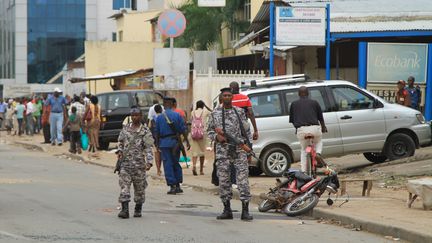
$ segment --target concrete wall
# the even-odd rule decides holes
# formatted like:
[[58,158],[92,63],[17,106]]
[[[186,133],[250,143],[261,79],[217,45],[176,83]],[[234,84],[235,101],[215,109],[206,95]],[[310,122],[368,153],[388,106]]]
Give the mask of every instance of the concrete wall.
[[[151,68],[153,67],[153,49],[162,47],[162,45],[158,43],[144,42],[114,42],[88,41],[85,43],[86,63],[85,61],[86,76],[90,76],[125,70],[133,70]],[[95,94],[95,85],[96,87],[96,93],[111,91],[113,90],[109,84],[109,80],[103,81],[91,82],[91,92]]]
[[157,16],[161,11],[150,11],[146,12],[135,12],[127,13],[117,20],[117,38],[119,42],[120,31],[122,31],[123,38],[122,41],[125,42],[152,42],[152,26],[149,20]]
[[15,41],[15,84],[27,84],[27,34],[28,29],[27,20],[27,0],[16,0],[15,3],[16,12],[15,27],[16,34]]

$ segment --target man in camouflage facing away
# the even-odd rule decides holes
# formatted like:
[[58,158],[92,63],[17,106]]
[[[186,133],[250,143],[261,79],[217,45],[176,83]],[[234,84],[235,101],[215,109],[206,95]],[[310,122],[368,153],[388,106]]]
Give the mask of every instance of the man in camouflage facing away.
[[240,198],[242,202],[242,211],[241,220],[251,221],[253,218],[249,213],[249,202],[251,197],[248,179],[248,166],[247,153],[237,144],[233,143],[232,139],[227,138],[229,135],[235,139],[241,141],[242,145],[249,143],[248,137],[251,137],[250,129],[245,129],[247,123],[247,119],[244,111],[240,108],[232,106],[232,92],[230,88],[221,89],[222,95],[223,106],[217,108],[213,111],[209,120],[208,129],[208,135],[211,140],[216,142],[216,157],[217,173],[219,178],[220,196],[224,206],[223,213],[216,218],[220,220],[225,219],[233,219],[230,201],[232,198],[232,187],[230,177],[230,163],[233,163],[236,170],[236,176],[238,189],[240,193]]
[[146,173],[152,166],[153,160],[152,146],[154,141],[151,132],[146,126],[141,123],[142,115],[140,108],[133,107],[131,110],[131,117],[132,121],[124,126],[118,138],[118,157],[121,162],[119,170],[119,183],[121,190],[119,200],[122,206],[121,212],[117,216],[121,218],[129,218],[129,202],[131,197],[130,193],[130,189],[132,182],[134,187],[134,200],[136,204],[135,207],[134,217],[141,217],[142,206],[145,201],[145,190],[147,186]]

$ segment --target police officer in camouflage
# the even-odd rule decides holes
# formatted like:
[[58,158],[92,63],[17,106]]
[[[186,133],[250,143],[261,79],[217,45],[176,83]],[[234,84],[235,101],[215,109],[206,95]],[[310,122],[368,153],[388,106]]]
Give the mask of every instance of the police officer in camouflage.
[[232,198],[232,187],[230,177],[230,164],[232,163],[236,169],[236,176],[238,189],[240,193],[240,198],[242,202],[242,209],[241,220],[251,221],[253,218],[249,213],[249,202],[251,197],[248,179],[248,166],[247,154],[240,146],[232,143],[226,136],[230,135],[246,144],[249,142],[247,138],[251,137],[250,129],[246,129],[247,125],[247,119],[244,110],[240,108],[232,106],[232,99],[233,95],[230,88],[221,89],[223,106],[215,109],[212,113],[209,119],[208,130],[208,135],[211,140],[216,142],[216,157],[217,173],[219,180],[220,196],[224,206],[223,213],[216,218],[220,220],[233,218],[230,202]]
[[153,160],[152,146],[154,141],[151,132],[146,126],[141,123],[142,115],[140,108],[133,107],[131,110],[131,122],[125,125],[118,138],[118,156],[121,162],[119,173],[119,183],[121,190],[119,200],[122,206],[121,212],[117,216],[121,218],[129,218],[129,202],[131,198],[130,188],[132,183],[134,187],[134,200],[136,204],[135,207],[134,217],[141,217],[142,206],[145,201],[145,190],[147,186],[146,173],[152,166]]

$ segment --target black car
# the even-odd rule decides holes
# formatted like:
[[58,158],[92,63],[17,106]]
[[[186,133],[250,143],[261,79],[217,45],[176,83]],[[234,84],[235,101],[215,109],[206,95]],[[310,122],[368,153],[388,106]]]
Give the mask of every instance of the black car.
[[99,144],[101,149],[108,149],[110,142],[117,142],[118,137],[122,128],[124,119],[129,116],[130,110],[132,106],[138,106],[143,112],[143,122],[147,122],[147,115],[150,108],[153,104],[153,100],[158,100],[161,105],[162,103],[162,94],[151,90],[121,90],[110,92],[97,94],[101,108],[101,114],[102,118],[99,136]]

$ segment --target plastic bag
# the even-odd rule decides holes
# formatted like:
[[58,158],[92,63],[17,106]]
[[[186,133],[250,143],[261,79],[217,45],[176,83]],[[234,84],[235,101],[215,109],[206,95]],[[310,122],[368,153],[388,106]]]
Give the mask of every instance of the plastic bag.
[[86,133],[83,133],[82,129],[80,130],[81,136],[81,145],[83,150],[87,150],[88,149],[89,141],[88,137]]

